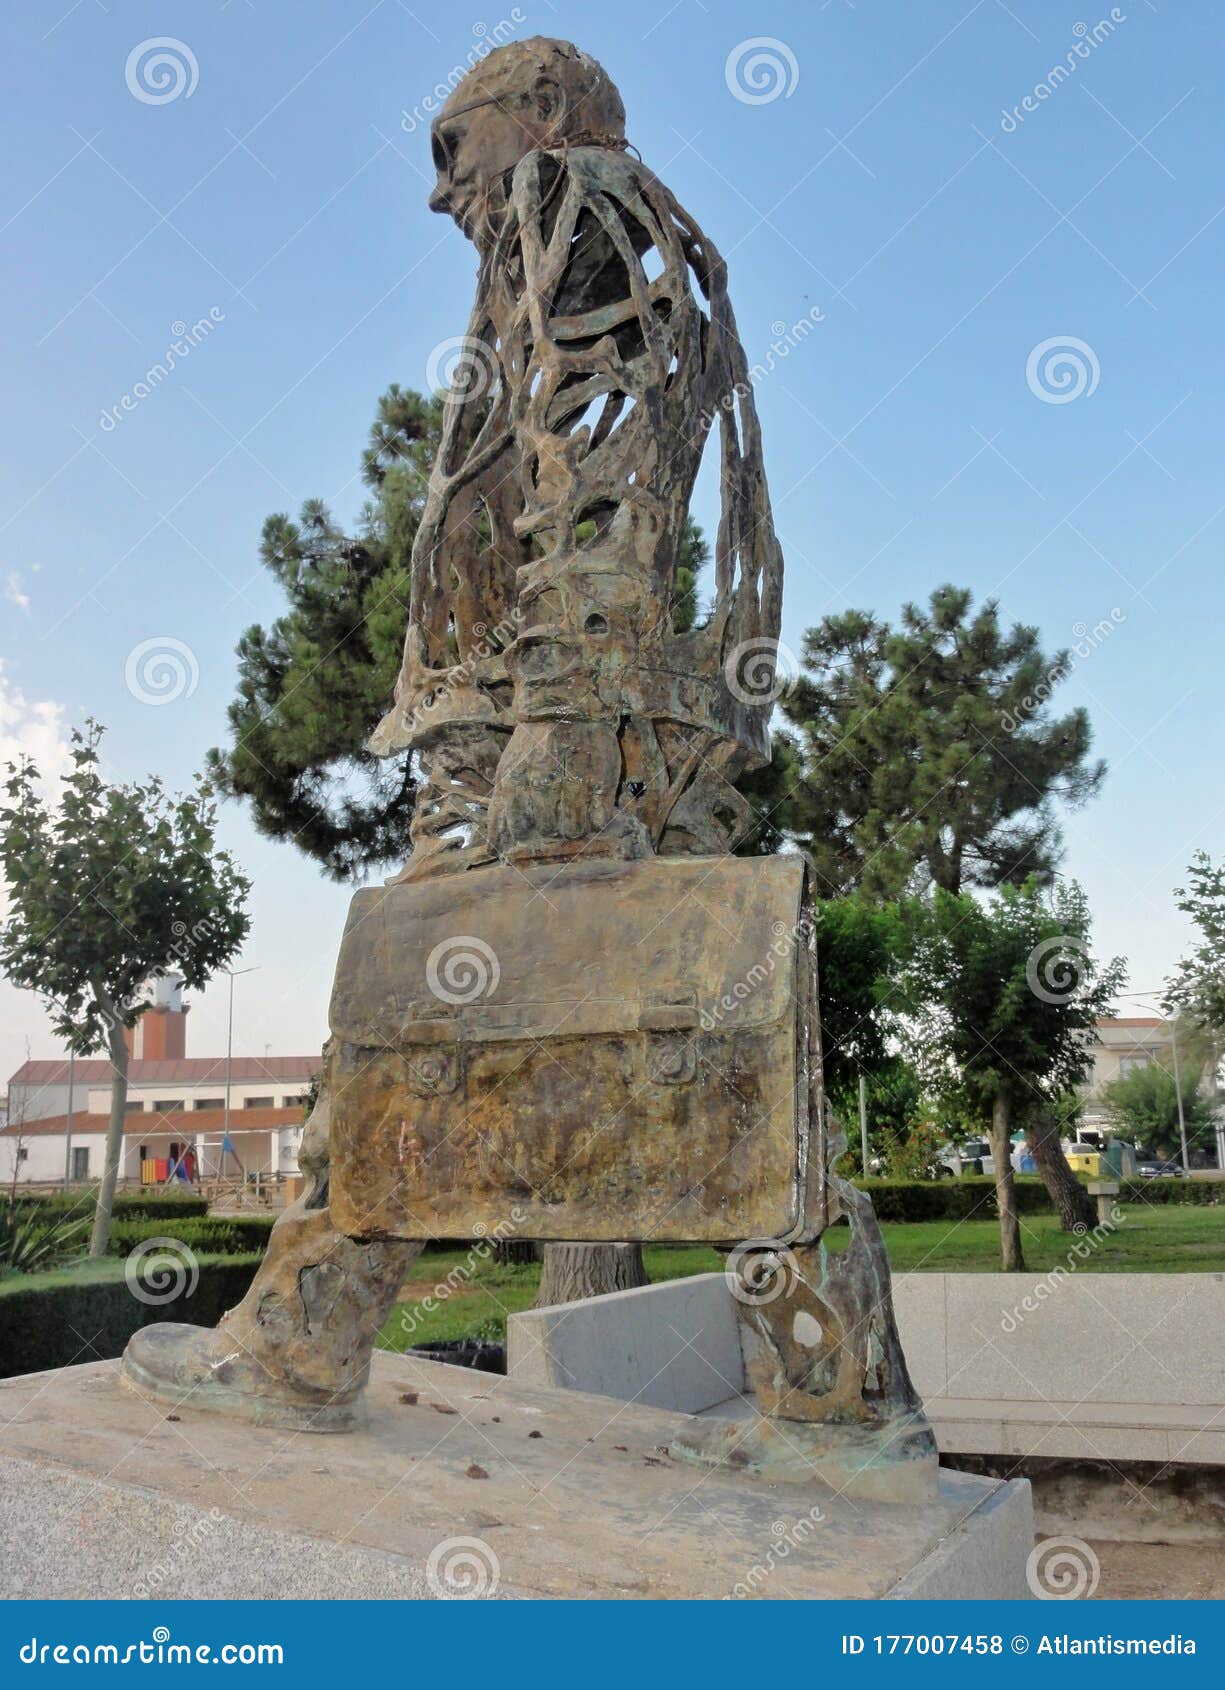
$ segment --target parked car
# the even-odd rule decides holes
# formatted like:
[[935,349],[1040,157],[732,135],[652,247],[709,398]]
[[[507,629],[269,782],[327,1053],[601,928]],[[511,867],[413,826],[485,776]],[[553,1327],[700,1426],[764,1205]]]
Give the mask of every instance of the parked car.
[[1180,1177],[1184,1176],[1184,1170],[1180,1163],[1172,1160],[1144,1159],[1139,1162],[1136,1171],[1141,1178]]
[[990,1146],[987,1140],[966,1140],[959,1146],[950,1142],[938,1148],[936,1161],[930,1170],[932,1177],[943,1178],[958,1176],[964,1174],[981,1174],[984,1170],[983,1158],[990,1159]]

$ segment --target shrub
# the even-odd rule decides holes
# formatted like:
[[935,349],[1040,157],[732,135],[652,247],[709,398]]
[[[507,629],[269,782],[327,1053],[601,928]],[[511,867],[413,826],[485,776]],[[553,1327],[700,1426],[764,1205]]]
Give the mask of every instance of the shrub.
[[[208,1208],[207,1199],[195,1194],[163,1193],[160,1188],[142,1188],[115,1193],[112,1215],[116,1221],[163,1216],[169,1220],[206,1215]],[[36,1210],[47,1217],[93,1215],[96,1187],[84,1187],[67,1192],[16,1192],[15,1201],[23,1211]]]
[[[132,1292],[125,1276],[125,1263],[108,1258],[49,1273],[16,1275],[0,1280],[0,1378],[120,1356],[130,1337],[142,1326],[164,1320],[211,1326],[244,1296],[259,1264],[259,1255],[201,1258],[195,1287],[168,1303],[145,1302]],[[152,1297],[165,1294],[160,1278],[148,1280],[139,1269],[136,1276]]]
[[1120,1201],[1154,1204],[1181,1204],[1211,1206],[1220,1203],[1225,1195],[1225,1181],[1217,1179],[1200,1179],[1175,1176],[1120,1182]]
[[[994,1180],[984,1175],[936,1180],[867,1179],[855,1183],[872,1198],[878,1220],[892,1222],[909,1222],[942,1219],[992,1219],[997,1217]],[[1051,1207],[1049,1197],[1040,1179],[1031,1176],[1015,1178],[1014,1183],[1018,1213],[1050,1212]]]
[[127,1256],[131,1250],[146,1240],[162,1237],[172,1237],[197,1254],[217,1254],[226,1255],[265,1250],[276,1216],[193,1216],[182,1219],[175,1215],[160,1214],[148,1219],[126,1219],[113,1224],[109,1249],[110,1255]]

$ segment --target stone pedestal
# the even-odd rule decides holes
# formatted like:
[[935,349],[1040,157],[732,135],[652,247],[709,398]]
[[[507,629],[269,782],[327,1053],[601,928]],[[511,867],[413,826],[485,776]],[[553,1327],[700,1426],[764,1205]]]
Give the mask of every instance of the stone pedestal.
[[410,1598],[478,1592],[487,1596],[712,1598],[1023,1597],[1032,1523],[1028,1485],[946,1473],[935,1499],[920,1505],[852,1501],[821,1485],[768,1482],[757,1475],[694,1468],[661,1452],[693,1423],[690,1415],[568,1390],[532,1388],[509,1379],[382,1353],[375,1358],[365,1430],[333,1437],[276,1431],[142,1400],[119,1387],[116,1362],[100,1363],[0,1382],[0,1413],[7,1425],[0,1475],[0,1594],[5,1597]]

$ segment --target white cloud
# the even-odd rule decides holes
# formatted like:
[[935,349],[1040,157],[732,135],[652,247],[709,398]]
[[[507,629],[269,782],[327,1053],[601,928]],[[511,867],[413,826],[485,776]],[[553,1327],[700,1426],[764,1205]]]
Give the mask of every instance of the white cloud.
[[[70,746],[64,706],[51,700],[30,700],[6,674],[0,661],[0,775],[5,765],[24,755],[32,759],[40,772],[46,793],[53,802],[59,798],[58,777],[70,768]],[[41,1003],[33,993],[19,990],[0,977],[0,1084],[24,1061],[27,1040],[36,1056],[52,1056],[60,1051]],[[0,916],[5,903],[4,886],[0,878]]]
[[8,679],[0,660],[0,769],[24,755],[33,760],[49,792],[55,795],[57,777],[68,770],[70,747],[65,708],[57,702],[29,700],[13,680]]
[[29,596],[23,591],[20,574],[15,570],[9,572],[6,578],[4,588],[4,598],[24,612],[29,612],[31,602]]

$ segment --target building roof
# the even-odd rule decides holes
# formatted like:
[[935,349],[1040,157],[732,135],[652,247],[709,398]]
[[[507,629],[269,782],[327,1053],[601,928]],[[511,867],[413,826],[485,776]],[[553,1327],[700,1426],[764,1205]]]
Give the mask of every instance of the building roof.
[[[193,1110],[187,1111],[132,1113],[124,1118],[125,1137],[136,1138],[169,1135],[183,1138],[220,1133],[224,1129],[225,1110]],[[233,1108],[230,1113],[230,1133],[303,1124],[302,1107],[281,1107]],[[0,1137],[65,1136],[67,1122],[65,1114],[23,1122],[14,1122],[0,1129]],[[107,1113],[74,1113],[72,1124],[73,1138],[106,1134],[110,1123]]]
[[[224,1056],[169,1059],[133,1059],[129,1065],[129,1084],[182,1084],[219,1082],[225,1079],[226,1060]],[[321,1056],[316,1053],[308,1056],[234,1057],[231,1064],[231,1078],[238,1082],[302,1080],[311,1078],[321,1066]],[[68,1083],[69,1064],[67,1059],[28,1061],[11,1076],[10,1085],[28,1087],[64,1085]],[[111,1062],[106,1058],[77,1059],[74,1071],[74,1083],[78,1085],[110,1083]]]
[[1162,1017],[1105,1017],[1099,1018],[1096,1024],[1100,1027],[1115,1028],[1162,1028],[1169,1024]]

